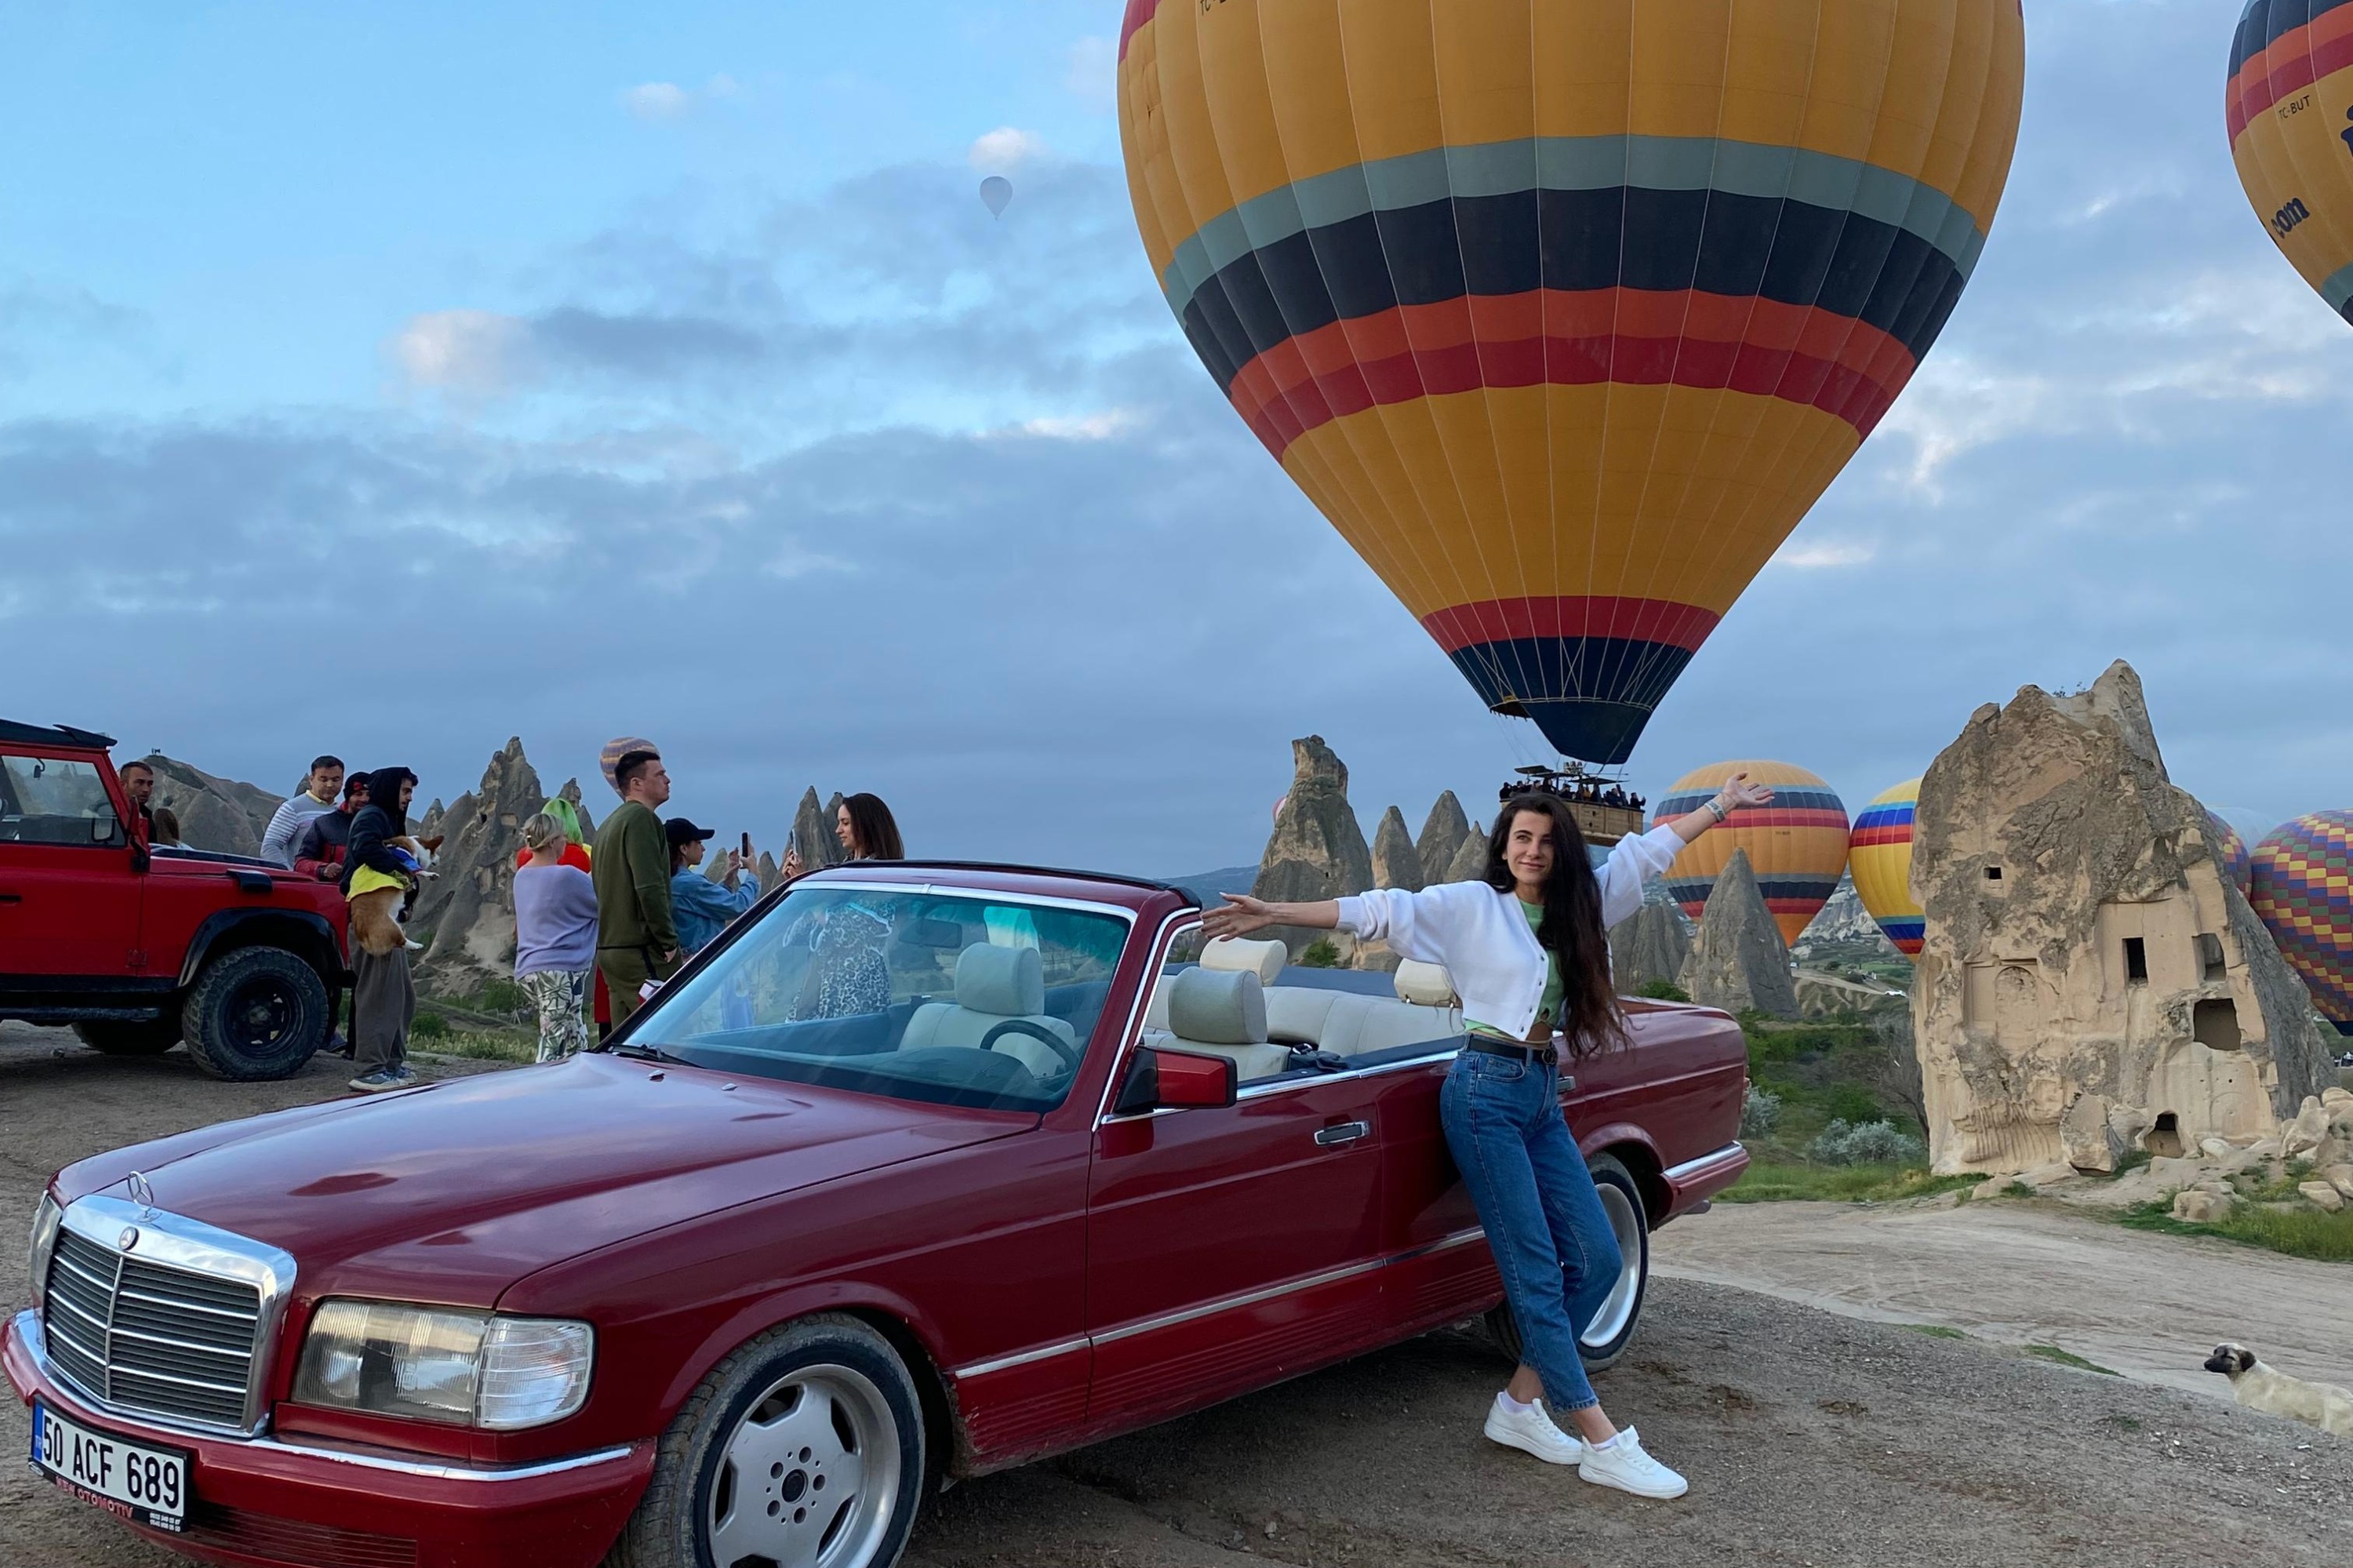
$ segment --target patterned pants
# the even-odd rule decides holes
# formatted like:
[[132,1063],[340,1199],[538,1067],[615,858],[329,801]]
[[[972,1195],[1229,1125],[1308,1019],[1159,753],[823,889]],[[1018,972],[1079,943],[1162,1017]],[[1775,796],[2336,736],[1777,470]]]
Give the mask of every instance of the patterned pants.
[[589,1041],[583,1011],[590,970],[542,970],[520,978],[521,986],[538,1010],[540,1030],[536,1058],[540,1063],[560,1060],[587,1047]]

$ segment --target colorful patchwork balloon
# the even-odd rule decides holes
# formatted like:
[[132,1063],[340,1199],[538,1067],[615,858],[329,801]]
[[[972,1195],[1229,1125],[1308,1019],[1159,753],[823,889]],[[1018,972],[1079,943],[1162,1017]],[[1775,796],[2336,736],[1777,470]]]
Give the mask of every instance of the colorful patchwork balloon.
[[2206,811],[2211,839],[2211,847],[2218,863],[2231,882],[2245,895],[2250,895],[2253,866],[2252,853],[2244,839],[2232,823],[2212,810]]
[[1709,892],[1736,850],[1746,850],[1767,906],[1787,943],[1794,943],[1835,889],[1847,863],[1850,822],[1841,799],[1819,775],[1789,764],[1763,760],[1730,760],[1698,768],[1678,780],[1655,806],[1655,821],[1667,821],[1702,808],[1732,773],[1746,771],[1752,782],[1771,786],[1775,799],[1765,807],[1739,809],[1679,853],[1665,875],[1668,890],[1692,919],[1701,920]]
[[2023,79],[2020,0],[1128,0],[1118,45],[1119,111],[1133,205],[1149,261],[1193,349],[1254,435],[1449,655],[1490,710],[1532,719],[1560,753],[1606,764],[1625,761],[1653,710],[1703,641],[1886,412],[1941,331],[1978,260],[2011,161]]
[[2305,981],[2316,1008],[2341,1034],[2353,1035],[2353,810],[2330,810],[2300,817],[2274,831],[2253,851],[2252,906],[2272,933],[2284,957]]
[[617,796],[622,792],[617,775],[620,758],[631,750],[659,751],[652,741],[638,736],[622,736],[607,741],[600,753],[600,769],[607,782]]
[[2353,323],[2353,0],[2250,0],[2233,37],[2225,97],[2226,125],[2237,170],[2249,200],[2276,247],[2333,311]]
[[1891,788],[1873,799],[1856,817],[1849,840],[1849,866],[1858,897],[1892,943],[1907,958],[1916,958],[1922,948],[1925,913],[1912,896],[1908,882],[1912,853],[1915,813],[1921,780],[1917,776]]

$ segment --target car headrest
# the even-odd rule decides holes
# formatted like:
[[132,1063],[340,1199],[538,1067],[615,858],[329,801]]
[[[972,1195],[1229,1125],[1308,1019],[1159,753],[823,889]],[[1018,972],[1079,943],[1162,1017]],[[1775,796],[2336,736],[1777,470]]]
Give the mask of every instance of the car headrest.
[[1001,1016],[1033,1016],[1044,1012],[1044,992],[1041,955],[1035,947],[1008,947],[981,944],[966,948],[958,958],[954,982],[956,1004],[968,1011]]
[[1218,970],[1196,968],[1180,971],[1171,983],[1168,1014],[1169,1032],[1181,1040],[1223,1045],[1262,1044],[1269,1039],[1264,994],[1255,970]]
[[1207,943],[1199,958],[1199,967],[1213,970],[1254,972],[1262,984],[1274,984],[1288,960],[1286,945],[1280,940],[1252,940],[1245,938],[1220,938]]
[[1393,978],[1394,991],[1400,1000],[1419,1005],[1440,1007],[1456,1006],[1456,992],[1450,972],[1440,965],[1408,959],[1400,961]]

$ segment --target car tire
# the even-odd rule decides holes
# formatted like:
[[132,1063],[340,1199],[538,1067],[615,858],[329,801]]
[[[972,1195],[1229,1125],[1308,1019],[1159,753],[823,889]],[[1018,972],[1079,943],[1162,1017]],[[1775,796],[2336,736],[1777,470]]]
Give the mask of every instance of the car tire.
[[181,1043],[183,1033],[182,1020],[175,1013],[153,1020],[141,1021],[104,1020],[86,1021],[74,1025],[75,1032],[87,1047],[110,1055],[147,1056],[164,1054]]
[[[1615,1156],[1601,1153],[1588,1166],[1622,1253],[1620,1285],[1603,1303],[1579,1345],[1581,1359],[1588,1373],[1609,1370],[1621,1359],[1636,1333],[1646,1297],[1650,1257],[1648,1211],[1640,1186],[1627,1167]],[[1524,1343],[1507,1301],[1497,1304],[1487,1315],[1486,1324],[1500,1350],[1516,1364],[1524,1358]]]
[[892,1568],[902,1554],[923,1494],[929,1455],[918,1390],[903,1361],[881,1333],[853,1318],[828,1314],[804,1319],[762,1335],[725,1357],[691,1394],[661,1439],[651,1480],[607,1562],[607,1568],[733,1568],[739,1563],[797,1568]]
[[332,997],[318,973],[303,959],[283,949],[263,946],[233,949],[208,963],[185,999],[180,1020],[188,1051],[203,1072],[227,1082],[282,1079],[298,1071],[327,1042],[332,1021]]

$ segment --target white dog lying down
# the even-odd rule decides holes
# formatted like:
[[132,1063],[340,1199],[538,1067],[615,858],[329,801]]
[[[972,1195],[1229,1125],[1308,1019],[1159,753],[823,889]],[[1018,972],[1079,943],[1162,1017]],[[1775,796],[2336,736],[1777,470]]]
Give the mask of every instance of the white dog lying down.
[[2336,1435],[2353,1437],[2353,1392],[2336,1385],[2313,1383],[2290,1376],[2260,1361],[2253,1352],[2240,1344],[2227,1341],[2218,1345],[2203,1365],[2210,1371],[2226,1374],[2231,1380],[2235,1401],[2241,1405],[2308,1423]]

